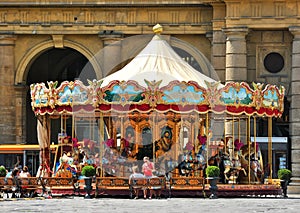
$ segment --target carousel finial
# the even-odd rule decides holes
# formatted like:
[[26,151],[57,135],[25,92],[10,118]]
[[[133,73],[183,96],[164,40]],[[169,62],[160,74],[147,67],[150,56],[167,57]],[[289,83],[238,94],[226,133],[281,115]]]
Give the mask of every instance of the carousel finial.
[[163,28],[160,24],[156,24],[153,28],[153,32],[156,34],[161,34],[162,30],[163,32]]

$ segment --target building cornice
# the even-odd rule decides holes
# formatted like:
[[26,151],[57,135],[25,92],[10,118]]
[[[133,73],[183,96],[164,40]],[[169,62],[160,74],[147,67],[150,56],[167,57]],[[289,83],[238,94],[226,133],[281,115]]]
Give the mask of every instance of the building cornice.
[[205,5],[209,5],[216,2],[224,2],[219,0],[204,0],[200,1],[194,0],[180,0],[182,1],[174,0],[168,0],[170,1],[162,0],[158,0],[154,1],[146,0],[137,1],[127,0],[112,0],[108,1],[88,0],[67,0],[63,1],[59,0],[8,0],[4,1],[1,1],[0,6],[3,7],[70,7],[68,8],[77,7],[123,7],[127,6],[129,7],[136,6],[134,7],[143,6],[141,7],[148,6],[169,6],[167,7],[174,6],[180,6],[201,5],[201,6]]

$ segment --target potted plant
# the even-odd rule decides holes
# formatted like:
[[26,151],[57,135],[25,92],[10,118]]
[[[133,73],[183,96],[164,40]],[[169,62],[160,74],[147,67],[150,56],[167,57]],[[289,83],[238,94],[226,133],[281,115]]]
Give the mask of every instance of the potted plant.
[[220,168],[216,166],[208,166],[206,169],[206,176],[209,181],[211,194],[210,196],[211,200],[213,198],[217,198],[217,197],[216,193],[218,189],[217,184],[220,178],[219,179],[220,173]]
[[278,173],[278,177],[280,180],[281,185],[283,192],[283,197],[288,197],[287,194],[287,186],[289,182],[292,175],[292,172],[288,169],[279,169],[277,175]]
[[84,177],[85,183],[85,189],[87,193],[85,196],[85,198],[90,198],[90,193],[92,189],[92,179],[93,177],[96,173],[96,168],[95,170],[94,166],[90,165],[87,165],[83,167],[81,173],[81,174],[86,177]]
[[6,169],[2,164],[0,167],[0,177],[5,177],[6,175]]

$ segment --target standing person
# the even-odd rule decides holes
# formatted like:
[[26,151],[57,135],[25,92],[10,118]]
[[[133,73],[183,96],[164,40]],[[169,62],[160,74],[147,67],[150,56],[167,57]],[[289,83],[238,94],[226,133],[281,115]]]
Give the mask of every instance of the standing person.
[[145,156],[143,159],[144,162],[142,166],[142,171],[146,178],[151,178],[153,175],[154,167],[154,163],[152,162],[150,162],[149,157]]
[[[138,172],[138,166],[133,166],[132,169],[132,173],[129,177],[129,182],[131,185],[132,181],[135,181],[132,179],[144,178],[145,176],[141,173]],[[139,192],[141,188],[137,187],[133,187],[135,195],[135,198],[133,199],[138,199],[139,193]],[[144,198],[146,198],[146,188],[143,188]]]
[[[153,173],[155,166],[154,168],[154,163],[150,161],[149,157],[145,156],[143,159],[144,163],[142,166],[142,171],[145,177],[150,179],[151,178],[153,177]],[[150,194],[149,199],[152,199],[152,196],[154,193],[153,189],[150,188],[149,191],[150,189]],[[144,194],[144,198],[146,198],[146,191]]]

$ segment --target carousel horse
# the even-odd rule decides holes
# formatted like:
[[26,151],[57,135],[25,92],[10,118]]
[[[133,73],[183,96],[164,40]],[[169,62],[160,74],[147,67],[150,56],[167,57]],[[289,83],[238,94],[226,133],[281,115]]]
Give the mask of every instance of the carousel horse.
[[256,182],[262,182],[262,178],[263,176],[262,174],[263,172],[260,166],[260,164],[258,160],[251,160],[250,163],[250,167],[252,171]]
[[179,174],[182,176],[186,176],[187,177],[191,175],[192,175],[192,173],[194,169],[194,162],[191,155],[187,154],[183,156],[183,159],[178,165]]
[[[261,182],[261,179],[263,171],[262,167],[259,165],[261,165],[262,157],[260,156],[255,156],[255,151],[254,147],[252,144],[250,147],[250,153],[247,146],[242,147],[242,153],[240,156],[241,163],[241,167],[245,170],[245,174],[249,174],[250,173],[250,182]],[[239,176],[241,183],[248,183],[249,181],[248,175],[244,175],[243,173]],[[250,159],[250,172],[249,170],[248,163],[249,165],[249,157]],[[261,155],[259,151],[256,154]]]
[[[245,145],[238,139],[237,138],[234,142],[234,151],[230,153],[230,152],[224,154],[223,157],[223,164],[225,169],[224,172],[224,176],[227,182],[236,183],[237,178],[238,180],[239,172],[243,170],[245,177],[247,174],[244,168],[242,168],[240,160],[240,149]],[[233,154],[232,158],[230,160],[230,154]]]
[[243,167],[242,169],[241,163],[239,157],[239,156],[235,150],[236,153],[234,157],[231,162],[228,156],[223,157],[223,164],[225,169],[224,170],[224,176],[226,180],[226,182],[231,183],[236,183],[238,179],[240,172],[242,171],[245,176],[247,176],[246,170]]
[[247,174],[245,170],[242,166],[241,164],[240,157],[241,156],[237,155],[236,156],[233,160],[233,167],[238,171],[238,175],[240,171],[242,171],[246,177]]
[[208,165],[211,166],[216,166],[220,168],[220,182],[224,183],[228,182],[229,179],[232,174],[233,164],[228,155],[228,154],[221,152],[215,155],[210,157],[208,161]]
[[226,179],[227,182],[229,179],[228,174],[232,174],[230,172],[233,166],[232,162],[227,155],[225,155],[224,154],[223,159],[222,163],[223,161],[224,171],[224,175],[225,180],[224,181],[223,179],[223,183]]
[[[234,152],[233,148],[234,150],[233,145],[233,138],[231,137],[226,137],[225,143],[226,149],[226,154],[230,155],[228,156],[233,156],[233,150]],[[225,147],[223,148],[225,149]],[[225,152],[225,150],[223,151]]]
[[199,170],[203,170],[204,166],[205,166],[206,162],[204,155],[202,153],[198,153],[196,156],[196,160],[195,164],[197,165],[197,169]]
[[206,164],[206,146],[205,144],[201,144],[196,150],[197,150],[196,152],[196,156],[194,162],[194,170],[196,170],[200,172],[202,174],[204,173],[202,173]]
[[[258,160],[250,160],[250,182],[261,182],[262,174],[263,173]],[[249,181],[248,176],[249,175],[244,175],[249,173],[248,164],[248,159],[242,158],[241,159],[242,165],[244,165],[243,169],[245,170],[244,174],[240,175],[240,179],[242,183],[247,183]],[[245,166],[246,165],[248,166]]]

